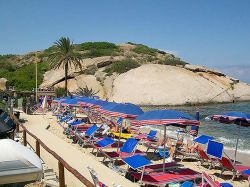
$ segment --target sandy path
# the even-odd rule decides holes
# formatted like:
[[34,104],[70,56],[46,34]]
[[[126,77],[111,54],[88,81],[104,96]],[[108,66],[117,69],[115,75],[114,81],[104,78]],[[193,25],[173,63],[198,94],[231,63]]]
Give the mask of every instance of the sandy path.
[[[49,131],[45,129],[49,123],[48,115],[44,117],[41,115],[27,115],[23,113],[20,116],[28,121],[24,124],[27,128],[30,131],[45,143],[48,147],[54,151],[59,155],[74,168],[82,174],[89,180],[92,182],[92,179],[90,174],[86,167],[89,166],[94,168],[98,175],[99,179],[107,185],[111,187],[114,183],[122,185],[124,187],[128,187],[139,186],[139,184],[133,183],[126,179],[122,176],[113,171],[98,161],[94,159],[94,157],[88,153],[84,153],[76,147],[65,141]],[[47,153],[45,150],[41,149],[41,157],[45,162],[45,163],[56,171],[58,170],[58,164],[57,160]],[[84,186],[79,180],[74,177],[65,169],[65,174],[66,182],[67,186],[71,187],[75,187]],[[34,144],[34,139],[28,136],[28,140],[33,147]]]

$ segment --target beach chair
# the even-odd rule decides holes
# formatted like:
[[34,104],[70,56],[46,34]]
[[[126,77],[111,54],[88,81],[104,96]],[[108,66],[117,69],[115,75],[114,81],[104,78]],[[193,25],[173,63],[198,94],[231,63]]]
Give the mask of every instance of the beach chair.
[[144,134],[140,134],[136,136],[133,137],[136,139],[140,139],[141,140],[142,139],[148,141],[157,141],[157,136],[156,138],[157,132],[156,130],[149,130],[151,131],[147,134],[143,133]]
[[119,145],[118,142],[111,138],[107,137],[105,138],[104,138],[98,141],[94,142],[93,142],[91,146],[93,147],[92,152],[93,154],[95,149],[97,150],[96,153],[96,157],[100,151],[100,150],[110,148],[117,148],[122,147],[123,143],[123,142],[120,141]]
[[195,171],[188,168],[181,168],[172,170],[167,170],[164,172],[157,172],[141,175],[141,173],[135,172],[131,172],[130,175],[136,180],[141,180],[141,183],[148,185],[163,186],[172,183],[188,181],[192,181],[201,178],[201,174]]
[[73,115],[74,114],[68,114],[68,115],[59,119],[58,122],[61,123],[66,122],[72,119]]
[[123,159],[123,160],[129,167],[133,169],[129,173],[129,175],[137,181],[146,185],[164,186],[171,183],[177,182],[181,182],[185,181],[198,179],[201,178],[201,174],[197,172],[190,169],[186,168],[168,169],[166,168],[165,172],[154,172],[150,173],[146,172],[146,174],[144,173],[147,169],[152,163],[147,159],[144,157],[140,155],[133,155],[135,156],[128,157]]
[[153,164],[146,166],[145,165],[144,172],[146,173],[150,173],[160,171],[164,170],[163,169],[163,165],[165,168],[165,170],[171,170],[181,167],[183,167],[183,165],[179,164],[176,162],[170,162],[168,163],[164,163],[166,164],[161,163],[157,164]]
[[101,148],[100,152],[104,155],[103,162],[104,162],[107,157],[113,164],[117,159],[122,158],[128,157],[132,155],[137,154],[145,155],[146,153],[136,149],[136,147],[139,141],[133,138],[129,138],[117,152],[113,151],[111,152],[103,151]]
[[246,170],[250,169],[250,166],[245,166],[238,164],[233,164],[233,163],[230,159],[226,157],[222,157],[221,159],[218,159],[218,161],[220,164],[222,168],[221,173],[222,176],[223,172],[227,170],[232,172],[233,175],[232,180],[236,179],[234,178],[237,177],[238,177],[242,175],[244,176],[244,175],[243,171]]
[[217,159],[209,157],[205,151],[200,147],[196,147],[195,150],[197,154],[198,158],[197,156],[198,160],[199,158],[200,164],[201,165],[205,163],[208,163],[209,164],[209,168],[210,170],[217,161]]
[[[103,183],[104,182],[99,181],[97,174],[94,169],[88,166],[87,168],[89,171],[93,180],[95,187],[109,187]],[[123,186],[114,184],[111,186],[116,187],[121,187]]]
[[203,172],[202,175],[202,180],[201,187],[232,187],[234,186],[229,183],[221,183],[217,181],[212,179],[207,173]]
[[98,126],[94,124],[93,126],[92,124],[92,126],[88,128],[86,132],[82,132],[79,134],[80,133],[75,133],[75,137],[74,142],[77,143],[82,146],[86,145],[88,143],[92,143],[90,142],[94,141],[94,136],[96,132],[100,127],[98,127]]
[[248,169],[243,171],[242,170],[242,175],[248,178],[249,185],[250,187],[250,169]]

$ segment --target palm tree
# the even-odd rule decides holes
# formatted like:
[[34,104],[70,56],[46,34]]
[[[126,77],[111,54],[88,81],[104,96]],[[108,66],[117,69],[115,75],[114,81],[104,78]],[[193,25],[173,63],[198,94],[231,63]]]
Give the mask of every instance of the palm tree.
[[82,69],[81,62],[80,64],[81,59],[81,55],[80,54],[76,52],[74,44],[70,40],[69,38],[62,37],[54,43],[53,48],[54,48],[53,52],[49,55],[49,59],[50,65],[53,69],[57,69],[61,67],[63,67],[65,71],[65,95],[68,95],[67,83],[68,75],[68,69],[73,66],[76,68],[78,67]]
[[76,93],[76,94],[81,96],[92,97],[96,95],[98,92],[99,94],[99,90],[97,91],[95,91],[91,88],[90,90],[86,84],[86,87],[84,88],[78,88],[77,92]]

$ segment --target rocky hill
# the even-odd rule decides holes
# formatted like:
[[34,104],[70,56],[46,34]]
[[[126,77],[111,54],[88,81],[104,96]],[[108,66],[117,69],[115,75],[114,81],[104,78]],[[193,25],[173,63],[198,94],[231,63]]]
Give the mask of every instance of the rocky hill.
[[[220,72],[203,67],[188,64],[172,54],[145,46],[145,45],[129,43],[125,44],[117,45],[105,42],[89,42],[76,45],[77,49],[81,52],[84,58],[81,63],[83,68],[81,69],[70,68],[69,73],[68,88],[70,92],[76,92],[79,88],[83,88],[87,87],[93,89],[101,98],[121,102],[130,102],[141,105],[171,105],[194,104],[217,102],[245,101],[250,100],[250,85],[227,76]],[[22,56],[12,56],[12,61],[16,60],[14,64],[19,67],[13,72],[15,72],[27,66],[29,67],[36,62],[39,62],[40,74],[40,87],[44,88],[53,87],[57,88],[64,86],[64,71],[62,68],[56,70],[50,69],[47,63],[48,54],[53,51],[53,47],[43,51],[30,53]],[[10,84],[14,85],[16,80],[11,80]],[[2,74],[0,70],[0,79]],[[31,82],[30,85],[35,85]],[[9,79],[10,77],[4,77]]]

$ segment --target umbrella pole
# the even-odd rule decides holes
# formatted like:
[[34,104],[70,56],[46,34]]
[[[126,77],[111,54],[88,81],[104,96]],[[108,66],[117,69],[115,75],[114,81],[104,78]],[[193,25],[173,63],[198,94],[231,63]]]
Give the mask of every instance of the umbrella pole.
[[120,143],[121,136],[122,132],[122,121],[121,123],[119,131],[120,129],[119,133],[119,137],[118,142],[117,153],[119,151]]
[[234,165],[236,163],[236,159],[238,146],[240,133],[241,123],[242,123],[241,120],[238,128],[238,132],[236,146],[234,156]]
[[164,125],[164,141],[163,139],[164,145],[163,144],[164,148],[163,159],[163,172],[165,172],[165,164],[166,150],[166,125]]

